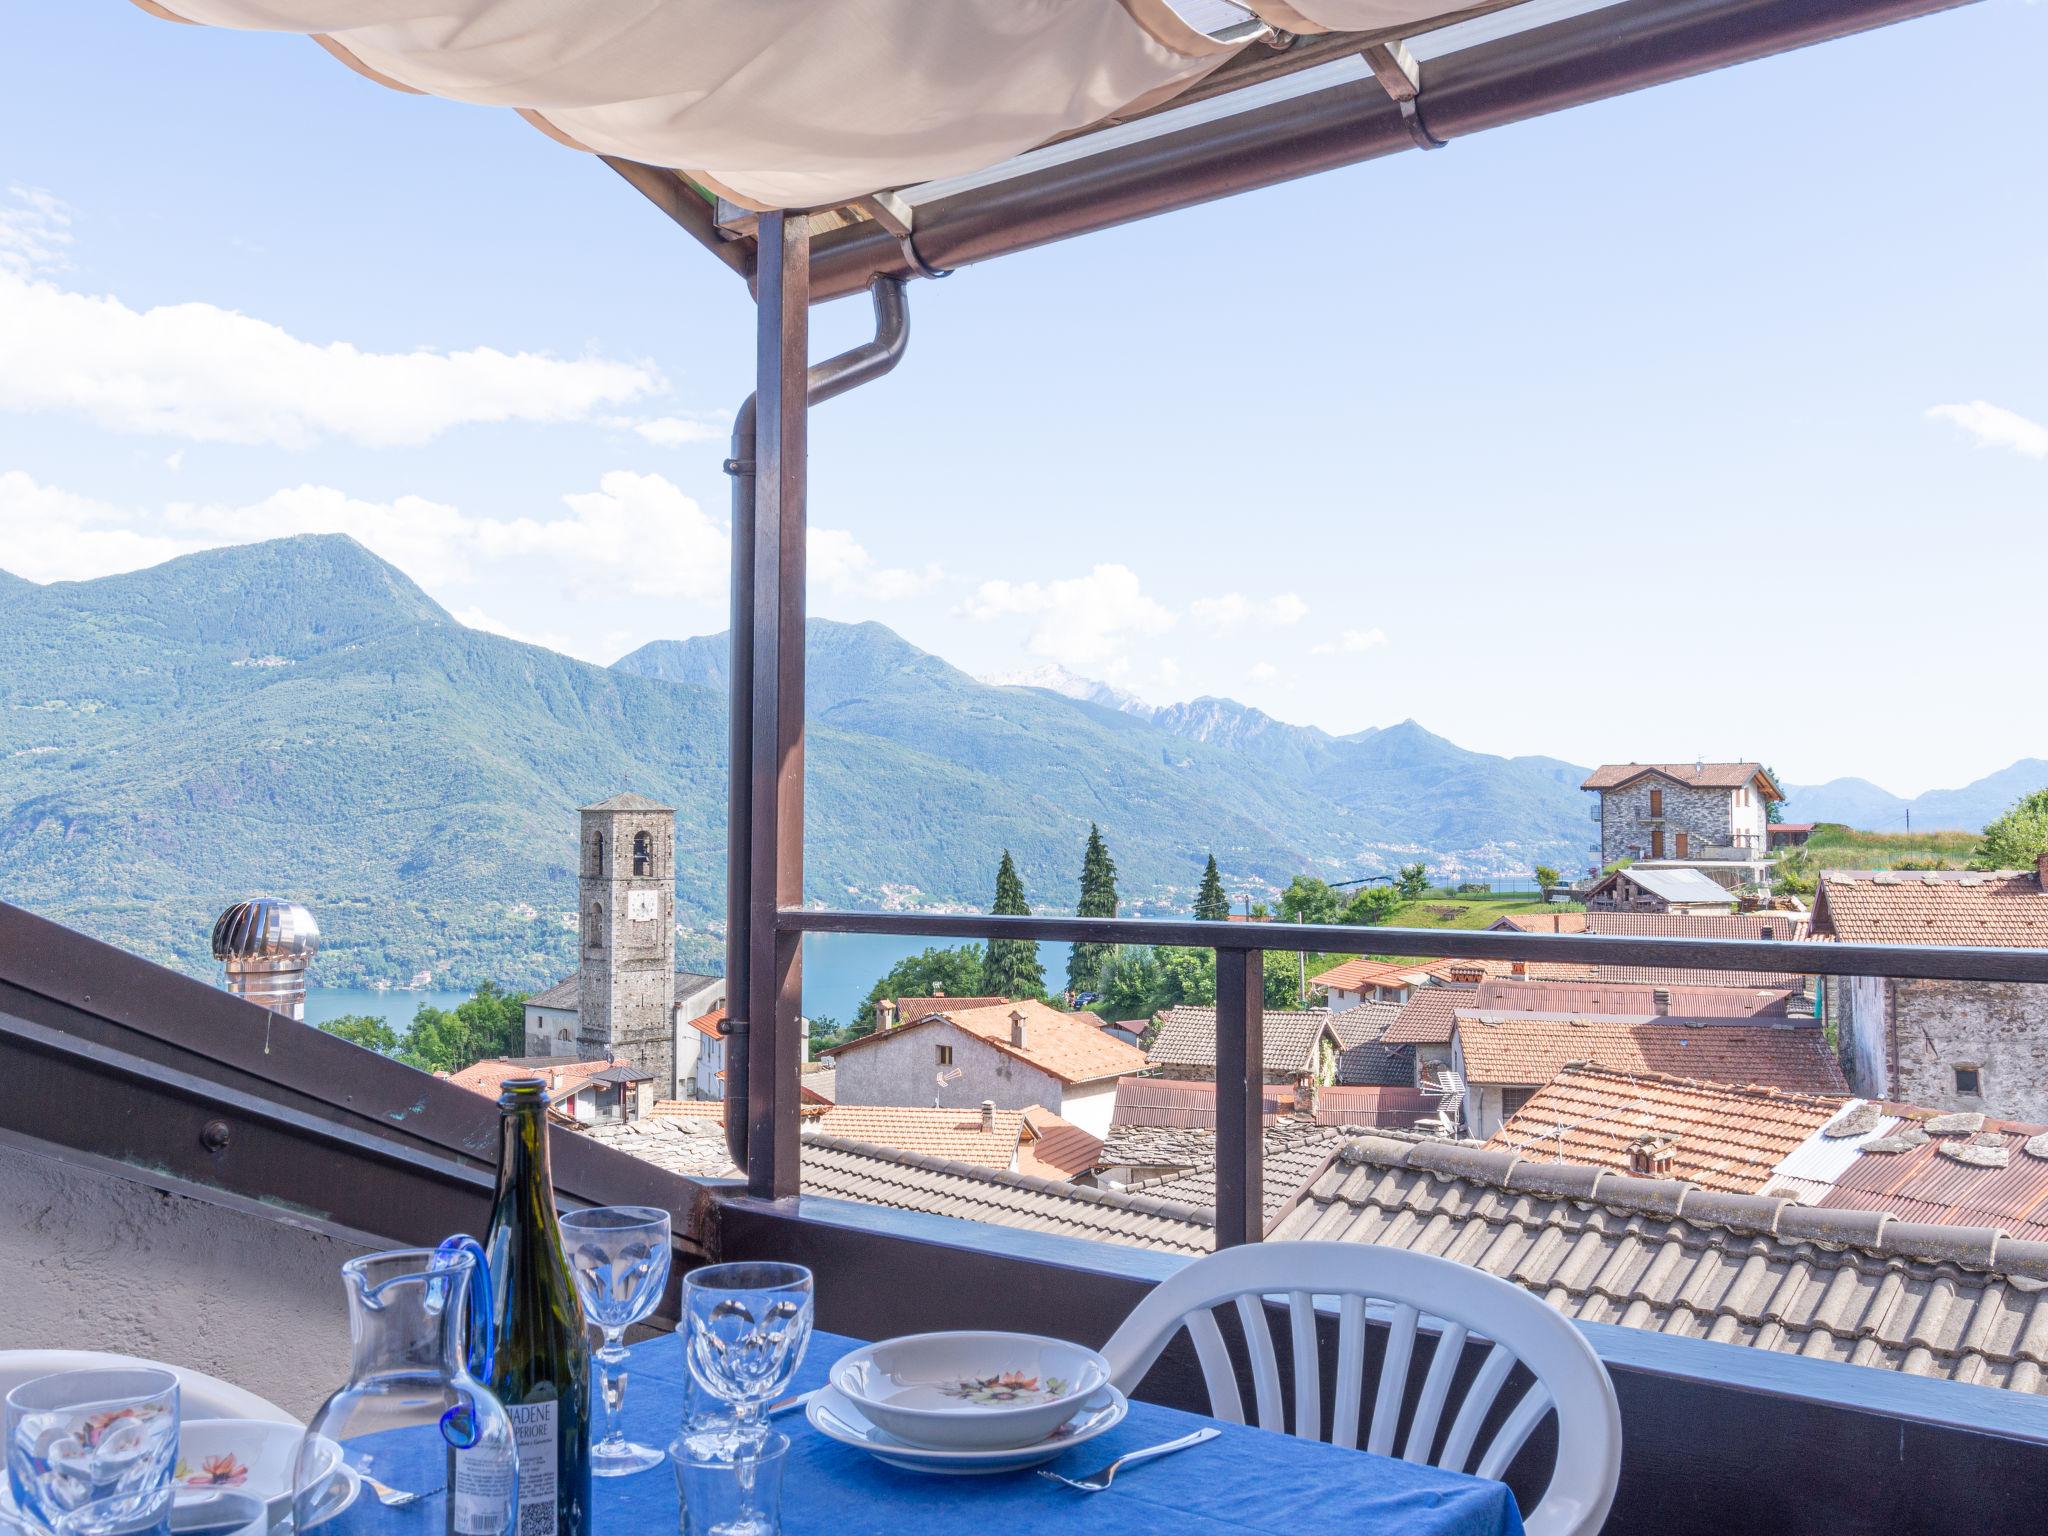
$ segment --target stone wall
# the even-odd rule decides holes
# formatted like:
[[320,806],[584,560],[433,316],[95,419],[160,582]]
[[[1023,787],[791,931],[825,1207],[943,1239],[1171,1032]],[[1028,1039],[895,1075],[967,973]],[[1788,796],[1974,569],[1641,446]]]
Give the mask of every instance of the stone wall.
[[[675,1044],[674,813],[667,811],[587,811],[582,812],[579,891],[582,926],[578,995],[577,1044],[587,1056],[613,1056],[654,1074],[659,1097],[678,1097]],[[649,840],[651,863],[645,874],[634,873],[634,839],[644,833]],[[601,835],[603,851],[601,864],[597,852]]]
[[[1889,983],[1894,1096],[1912,1104],[1943,1110],[1977,1110],[2008,1119],[2048,1124],[2048,987],[2030,984],[1898,979]],[[1955,1067],[1976,1068],[1981,1092],[1973,1095],[1957,1092]]]
[[347,1377],[350,1335],[339,1265],[365,1251],[348,1242],[275,1219],[205,1202],[10,1146],[0,1150],[0,1350],[72,1348],[138,1355],[214,1375],[258,1394],[304,1419]]
[[[1652,857],[1650,835],[1655,823],[1646,823],[1652,787],[1662,791],[1664,844],[1662,858],[1676,858],[1676,833],[1685,831],[1693,857],[1703,848],[1730,845],[1736,832],[1733,791],[1726,789],[1700,789],[1653,779],[1601,794],[1601,862],[1604,867],[1622,858],[1647,859]],[[1761,810],[1753,805],[1754,815],[1761,816]]]

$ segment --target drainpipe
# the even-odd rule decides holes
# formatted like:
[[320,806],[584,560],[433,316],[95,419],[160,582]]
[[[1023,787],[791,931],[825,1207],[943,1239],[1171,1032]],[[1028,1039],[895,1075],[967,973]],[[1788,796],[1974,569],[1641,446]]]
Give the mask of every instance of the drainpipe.
[[[738,832],[752,823],[751,776],[743,770],[751,751],[750,716],[754,684],[752,562],[754,536],[756,396],[750,393],[737,414],[725,469],[732,478],[731,545],[731,610],[729,636],[728,930],[726,945],[726,1016],[718,1027],[727,1040],[725,1093],[727,1146],[736,1166],[744,1170],[747,1164],[748,1040],[749,850]],[[875,337],[867,342],[807,370],[807,403],[815,406],[890,372],[901,359],[908,341],[908,320],[904,280],[877,276],[869,285],[875,313]]]

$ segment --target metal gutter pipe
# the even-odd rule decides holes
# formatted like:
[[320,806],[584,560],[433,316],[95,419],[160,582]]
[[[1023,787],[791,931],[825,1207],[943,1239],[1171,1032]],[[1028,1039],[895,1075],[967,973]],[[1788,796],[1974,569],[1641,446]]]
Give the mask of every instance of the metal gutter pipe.
[[[735,1165],[746,1168],[748,1129],[748,966],[751,870],[748,846],[734,833],[752,825],[751,776],[742,769],[750,754],[754,666],[753,548],[755,537],[755,461],[756,396],[750,392],[736,416],[726,470],[732,479],[731,528],[731,606],[729,636],[729,734],[726,989],[725,1019],[720,1030],[726,1041],[726,1138]],[[877,275],[869,283],[875,315],[874,339],[807,369],[807,404],[814,406],[844,394],[893,370],[907,347],[909,327],[904,279]]]

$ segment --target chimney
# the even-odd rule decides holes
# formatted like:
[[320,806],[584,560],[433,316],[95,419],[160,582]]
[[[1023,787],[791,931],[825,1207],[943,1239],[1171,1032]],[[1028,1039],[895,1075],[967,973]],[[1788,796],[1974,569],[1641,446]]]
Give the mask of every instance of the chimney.
[[1319,1113],[1320,1084],[1313,1075],[1303,1074],[1296,1082],[1296,1112],[1312,1119]]
[[930,995],[935,998],[942,998],[946,996],[943,986],[933,985]]
[[993,1100],[984,1100],[981,1105],[980,1112],[980,1121],[982,1133],[994,1135],[996,1107]]
[[1637,1139],[1628,1149],[1631,1175],[1647,1178],[1669,1178],[1672,1172],[1675,1139],[1646,1135]]
[[254,898],[234,903],[217,918],[210,937],[213,957],[223,965],[227,991],[291,1019],[303,1021],[308,968],[320,944],[320,931],[308,910],[297,903],[272,898]]
[[1011,1035],[1010,1042],[1013,1049],[1022,1050],[1027,1047],[1028,1037],[1026,1018],[1022,1011],[1013,1009],[1010,1014]]
[[2048,893],[2048,849],[2044,849],[2042,853],[2037,856],[2036,867],[2037,881],[2044,893]]
[[1670,990],[1665,987],[1655,987],[1653,991],[1653,1004],[1654,1012],[1659,1016],[1669,1016],[1671,1009],[1671,997]]
[[878,1031],[886,1031],[895,1027],[897,1023],[897,1004],[892,1000],[883,999],[876,1002],[876,1022]]
[[1455,962],[1448,972],[1450,982],[1477,984],[1485,980],[1485,970],[1483,966],[1466,962]]

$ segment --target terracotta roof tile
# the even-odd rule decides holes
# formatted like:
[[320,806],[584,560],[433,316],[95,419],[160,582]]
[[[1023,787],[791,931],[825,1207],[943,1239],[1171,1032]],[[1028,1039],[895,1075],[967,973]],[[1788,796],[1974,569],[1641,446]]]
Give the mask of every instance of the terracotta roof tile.
[[726,1008],[722,1005],[688,1021],[688,1026],[695,1029],[707,1037],[720,1038],[720,1025],[726,1017]]
[[985,1129],[981,1110],[904,1106],[834,1105],[805,1121],[806,1132],[893,1150],[918,1153],[979,1167],[1009,1169],[1015,1164],[1024,1116],[1017,1110],[994,1110],[992,1131]]
[[1686,786],[1702,788],[1741,788],[1761,779],[1772,799],[1784,798],[1766,769],[1757,762],[1691,762],[1687,763],[1638,763],[1602,765],[1594,770],[1582,784],[1582,789],[1597,790],[1616,788],[1653,774]]
[[1655,1073],[1734,1084],[1761,1084],[1798,1092],[1846,1094],[1847,1084],[1820,1028],[1811,1024],[1765,1025],[1711,1020],[1694,1022],[1662,1017],[1566,1016],[1460,1010],[1457,1016],[1457,1041],[1466,1079],[1474,1084],[1529,1085],[1546,1083],[1569,1062],[1590,1061],[1619,1072]]
[[1841,1097],[1798,1094],[1653,1074],[1616,1072],[1596,1065],[1564,1067],[1496,1132],[1487,1145],[1535,1160],[1591,1165],[1629,1174],[1631,1145],[1647,1135],[1672,1141],[1671,1177],[1689,1180],[1706,1188],[1746,1194],[1761,1193],[1770,1183],[1777,1164],[1844,1109]]
[[1594,912],[1584,913],[1585,931],[1594,935],[1796,941],[1806,939],[1811,917],[1805,913],[1767,911],[1747,913],[1706,914]]
[[1389,962],[1366,957],[1355,957],[1310,978],[1310,985],[1328,990],[1359,991],[1372,986],[1411,986],[1423,983],[1442,965],[1442,961]]
[[1538,912],[1509,914],[1502,916],[1489,926],[1494,931],[1573,934],[1586,931],[1588,914],[1584,912]]
[[1823,873],[1813,918],[1814,934],[1844,942],[2005,947],[2048,947],[2048,898],[2035,871],[1975,873],[1945,872]]
[[1457,1007],[1473,1007],[1478,989],[1473,986],[1457,984],[1439,984],[1419,988],[1402,1008],[1400,1015],[1388,1028],[1382,1038],[1387,1045],[1448,1044],[1454,1036],[1453,1012]]
[[1017,1169],[1020,1173],[1072,1179],[1091,1172],[1100,1162],[1104,1144],[1103,1140],[1042,1106],[1029,1106],[1022,1112],[1026,1131],[1019,1153]]
[[[942,1021],[974,1035],[1006,1054],[1023,1060],[1067,1084],[1097,1081],[1143,1071],[1147,1063],[1144,1052],[1100,1030],[1100,1021],[1092,1014],[1070,1015],[1039,1001],[1024,1000],[970,1008],[953,1008],[862,1037],[835,1048],[833,1057]],[[1023,1014],[1027,1041],[1022,1047],[1012,1046],[1012,1013]]]
[[963,1009],[969,1010],[1008,1004],[1010,1000],[1001,996],[947,997],[940,994],[915,997],[903,997],[894,999],[898,1025],[913,1023],[934,1014],[947,1013]]

